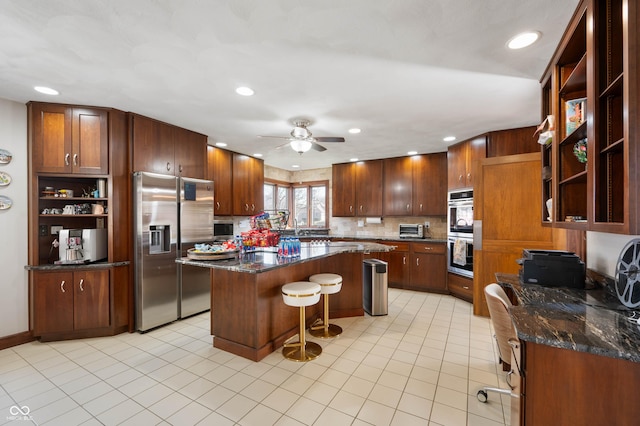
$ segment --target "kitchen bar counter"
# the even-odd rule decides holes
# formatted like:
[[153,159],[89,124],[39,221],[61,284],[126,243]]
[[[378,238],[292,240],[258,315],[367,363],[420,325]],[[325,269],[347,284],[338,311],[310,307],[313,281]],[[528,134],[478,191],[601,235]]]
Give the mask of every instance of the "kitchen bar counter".
[[517,275],[507,274],[495,274],[499,283],[512,289],[518,301],[518,306],[514,306],[510,312],[520,339],[525,341],[636,362],[640,362],[640,325],[636,322],[640,315],[640,311],[631,310],[620,303],[617,297],[608,286],[602,287],[607,278],[590,271],[586,289],[577,289],[544,287],[533,284],[521,284]]
[[[214,347],[227,351],[254,361],[258,361],[282,346],[287,339],[297,334],[299,325],[299,310],[284,304],[280,288],[288,282],[305,281],[313,274],[325,272],[339,274],[344,278],[340,293],[331,295],[330,318],[364,316],[362,301],[362,261],[367,258],[375,257],[375,253],[393,250],[391,246],[365,242],[340,242],[327,245],[315,245],[303,244],[300,258],[279,259],[273,251],[258,251],[242,255],[239,259],[212,261],[197,261],[185,258],[176,261],[180,263],[209,269],[211,276],[211,330]],[[306,309],[307,326],[320,316],[322,309],[319,303]]]

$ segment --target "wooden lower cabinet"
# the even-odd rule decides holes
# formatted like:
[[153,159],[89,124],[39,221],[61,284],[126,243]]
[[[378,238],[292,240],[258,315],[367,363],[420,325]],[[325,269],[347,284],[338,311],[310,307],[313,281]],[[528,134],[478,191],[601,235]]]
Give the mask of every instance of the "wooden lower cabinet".
[[34,336],[45,340],[108,335],[112,335],[126,330],[127,318],[122,314],[128,302],[125,287],[115,292],[111,275],[124,277],[128,268],[117,269],[115,274],[111,268],[97,269],[50,271],[32,271],[30,281],[32,306],[31,307],[31,319]]
[[[511,402],[512,408],[511,425],[636,425],[640,416],[640,406],[635,388],[640,381],[640,363],[578,351],[553,347],[526,341],[521,343],[522,380],[516,382],[522,388],[515,392]],[[513,410],[515,405],[520,412]]]
[[447,273],[447,283],[448,289],[451,294],[468,302],[473,303],[473,279],[471,278],[464,277],[460,275],[452,273]]
[[396,250],[386,253],[381,253],[380,259],[388,262],[388,287],[421,291],[447,293],[446,248],[445,243],[434,242],[424,243],[411,243],[404,241],[383,241],[377,243],[396,246]]

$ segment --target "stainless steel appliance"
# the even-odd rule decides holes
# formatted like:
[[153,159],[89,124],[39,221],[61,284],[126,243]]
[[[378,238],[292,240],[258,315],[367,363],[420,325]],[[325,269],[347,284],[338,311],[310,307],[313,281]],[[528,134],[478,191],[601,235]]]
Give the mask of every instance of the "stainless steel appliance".
[[233,239],[235,235],[234,230],[234,224],[232,220],[213,220],[214,234],[214,241],[226,241],[230,239]]
[[85,263],[96,262],[107,258],[108,254],[107,247],[107,228],[101,229],[63,229],[59,231],[59,261],[55,263]]
[[424,238],[424,225],[420,224],[399,224],[399,238],[404,239],[419,239]]
[[208,270],[194,267],[179,268],[175,261],[177,256],[186,255],[186,251],[197,242],[213,242],[213,182],[141,172],[135,172],[134,178],[135,277],[136,301],[136,328],[142,332],[178,319],[210,308],[210,287]]
[[474,229],[473,206],[473,190],[468,189],[466,190],[452,191],[448,193],[447,238],[448,236],[448,271],[454,273],[471,278],[473,277],[473,246],[474,242],[473,235]]

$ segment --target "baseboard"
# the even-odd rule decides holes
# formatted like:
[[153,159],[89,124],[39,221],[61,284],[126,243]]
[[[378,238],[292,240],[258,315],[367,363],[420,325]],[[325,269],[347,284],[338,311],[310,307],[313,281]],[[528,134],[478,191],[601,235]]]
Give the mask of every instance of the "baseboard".
[[30,342],[35,340],[35,339],[30,331],[27,331],[19,333],[3,337],[0,337],[0,350],[1,350],[22,344]]

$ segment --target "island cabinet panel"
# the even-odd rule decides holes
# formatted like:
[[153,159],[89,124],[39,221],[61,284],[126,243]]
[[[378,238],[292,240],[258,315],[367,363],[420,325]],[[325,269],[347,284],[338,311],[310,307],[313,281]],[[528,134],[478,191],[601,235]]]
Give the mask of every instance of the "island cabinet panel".
[[109,136],[108,127],[109,113],[106,109],[77,107],[66,105],[39,103],[33,102],[28,105],[29,113],[31,140],[31,153],[32,171],[40,173],[87,174],[96,175],[109,174]]
[[[288,282],[305,281],[313,274],[329,271],[343,276],[343,286],[339,293],[331,295],[330,304],[330,317],[334,318],[365,315],[362,305],[362,261],[365,255],[361,253],[345,253],[338,255],[294,264],[260,273],[237,272],[224,269],[211,268],[211,328],[215,347],[255,361],[258,361],[282,346],[287,339],[297,334],[299,329],[299,309],[284,304],[280,287]],[[321,315],[322,305],[319,303],[306,308],[306,322],[308,326]]]
[[208,145],[208,179],[214,181],[214,214],[217,216],[231,216],[233,212],[232,169],[233,167],[232,154],[230,151],[225,150]]
[[250,216],[258,213],[263,209],[264,201],[264,161],[243,154],[233,153],[233,157],[232,161],[233,167],[232,179],[233,195],[233,214],[237,215]]

